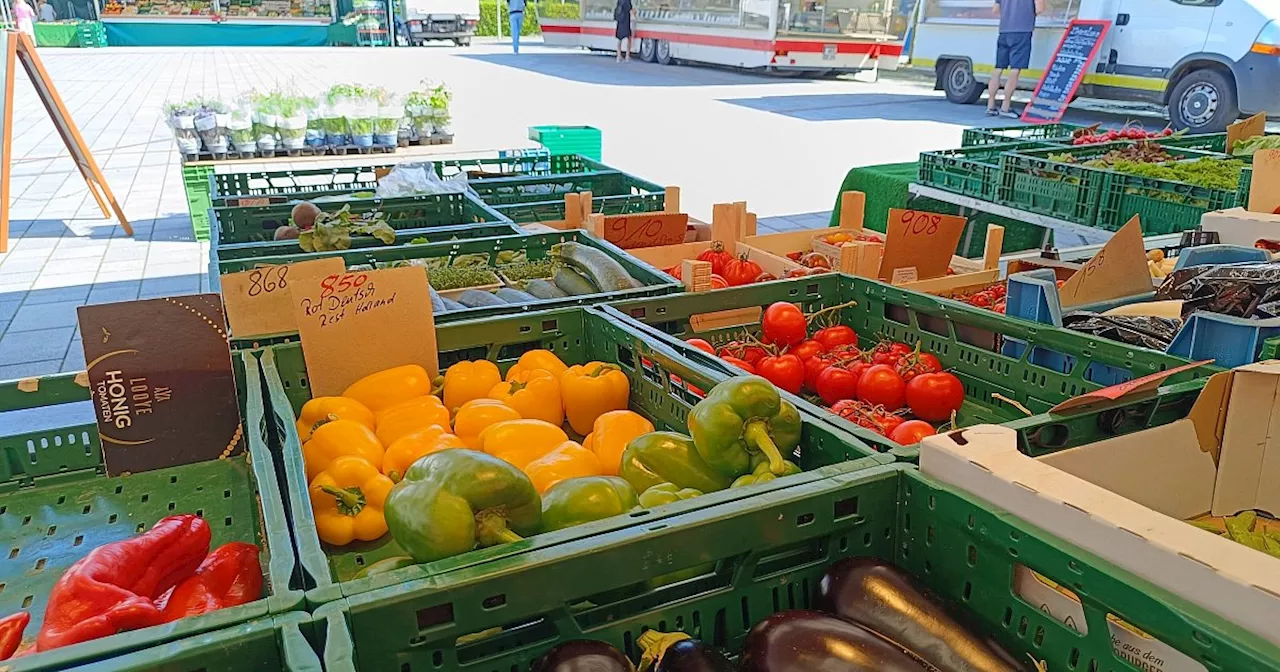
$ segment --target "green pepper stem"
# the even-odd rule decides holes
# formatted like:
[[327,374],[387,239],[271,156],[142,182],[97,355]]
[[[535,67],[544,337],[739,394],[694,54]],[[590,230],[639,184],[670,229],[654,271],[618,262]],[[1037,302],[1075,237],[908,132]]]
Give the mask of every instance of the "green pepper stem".
[[754,448],[760,452],[767,458],[769,465],[769,470],[776,475],[782,475],[785,470],[784,460],[779,450],[768,432],[767,422],[760,420],[751,420],[744,425],[743,437],[749,448]]
[[507,527],[507,521],[502,513],[494,511],[482,511],[476,515],[476,535],[480,546],[485,547],[522,541],[524,538]]
[[341,489],[333,486],[323,485],[320,490],[334,497],[337,501],[338,512],[346,516],[358,516],[366,505],[365,496],[359,487]]

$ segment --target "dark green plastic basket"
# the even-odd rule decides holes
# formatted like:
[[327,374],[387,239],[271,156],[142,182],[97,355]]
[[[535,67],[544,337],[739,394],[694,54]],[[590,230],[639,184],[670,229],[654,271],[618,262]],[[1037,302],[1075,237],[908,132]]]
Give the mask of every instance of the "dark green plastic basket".
[[1075,130],[1086,127],[1082,125],[1063,123],[1054,123],[1052,124],[1035,124],[993,128],[975,128],[965,129],[962,135],[961,147],[971,147],[1012,142],[1032,141],[1069,143]]
[[313,629],[310,615],[303,612],[291,612],[286,614],[263,618],[163,644],[104,660],[96,661],[74,670],[104,672],[324,672],[324,665],[307,637]]
[[[328,672],[436,672],[520,672],[557,644],[576,639],[605,640],[638,662],[637,638],[646,630],[682,631],[737,655],[751,626],[781,610],[812,608],[823,570],[841,558],[867,556],[888,560],[914,576],[979,636],[990,635],[1027,670],[1031,659],[1047,661],[1048,671],[1136,672],[1113,648],[1107,617],[1112,614],[1214,670],[1262,672],[1280,670],[1280,649],[1204,610],[969,494],[938,483],[906,465],[889,465],[850,473],[672,517],[644,526],[642,534],[622,532],[515,555],[494,562],[355,596],[321,607],[314,615],[322,633]],[[1081,634],[1017,593],[1013,579],[1019,568],[1034,570],[1077,594],[1088,634]]]
[[1231,189],[1220,189],[1167,180],[1110,172],[1105,179],[1095,227],[1103,230],[1118,231],[1135,215],[1140,216],[1143,235],[1160,235],[1195,230],[1200,224],[1202,216],[1207,212],[1235,207],[1238,203],[1239,193],[1238,185]]
[[1041,149],[1056,146],[1045,142],[1009,142],[994,144],[984,144],[956,149],[920,153],[917,182],[951,192],[991,201],[995,201],[997,187],[999,183],[1000,155],[1007,151],[1019,151],[1029,149]]
[[665,204],[665,189],[656,184],[639,179],[618,171],[530,177],[504,178],[476,181],[471,185],[481,200],[516,223],[531,223],[565,220],[565,195],[572,193],[592,192],[592,212],[613,215],[663,211]]
[[[63,571],[99,545],[139,535],[164,516],[196,512],[209,522],[213,535],[212,548],[230,541],[248,541],[259,545],[267,596],[248,604],[8,661],[9,669],[38,669],[98,663],[126,653],[173,642],[301,607],[302,591],[290,583],[296,568],[293,547],[268,443],[264,406],[256,361],[236,359],[240,380],[254,383],[240,386],[248,452],[237,457],[106,478],[89,390],[68,374],[0,384],[0,412],[18,411],[5,417],[0,446],[4,454],[0,525],[8,552],[0,563],[0,614],[26,610],[33,616],[26,634],[30,640],[39,630],[48,593]],[[34,383],[35,391],[22,391]]]
[[[994,394],[1022,405],[1031,414],[1041,414],[1063,401],[1104,386],[1092,380],[1097,367],[1105,367],[1109,381],[1126,371],[1134,378],[1186,364],[1188,360],[1146,349],[1113,343],[1063,329],[1017,320],[987,310],[869,280],[834,273],[695,294],[685,294],[610,303],[603,308],[653,338],[662,339],[690,360],[728,376],[739,372],[729,364],[682,341],[697,336],[718,345],[747,333],[759,335],[759,323],[695,333],[690,324],[690,316],[734,309],[766,306],[779,300],[796,304],[808,313],[854,301],[857,305],[839,310],[839,323],[853,326],[863,344],[872,344],[881,337],[904,342],[936,355],[944,367],[962,379],[967,397],[957,417],[960,427],[980,423],[1006,424],[1029,414]],[[819,403],[792,396],[797,406],[871,443],[898,449],[904,447],[825,410]],[[1005,337],[1029,343],[1018,358],[1001,353]],[[1038,365],[1046,353],[1056,353],[1066,363],[1064,371]],[[1203,368],[1178,375],[1172,382],[1209,375]],[[902,451],[899,457],[914,458],[913,451]]]
[[[388,535],[378,542],[354,544],[340,549],[323,546],[316,535],[308,496],[300,444],[295,430],[296,414],[311,396],[302,349],[297,343],[262,350],[262,365],[280,443],[275,449],[283,457],[291,515],[302,564],[309,576],[307,601],[314,605],[385,586],[472,566],[481,571],[495,559],[528,550],[631,529],[637,524],[722,501],[744,500],[771,490],[820,479],[825,475],[893,461],[851,436],[806,417],[802,444],[793,458],[806,472],[757,486],[722,491],[645,512],[613,518],[537,536],[523,542],[485,549],[365,579],[354,578],[363,566],[404,553]],[[631,380],[631,409],[649,417],[657,427],[686,432],[685,419],[689,408],[711,387],[714,374],[686,362],[664,346],[642,342],[631,332],[591,309],[574,308],[442,326],[437,332],[441,370],[460,360],[490,359],[506,370],[525,351],[536,348],[552,349],[568,366],[593,361],[616,362]]]

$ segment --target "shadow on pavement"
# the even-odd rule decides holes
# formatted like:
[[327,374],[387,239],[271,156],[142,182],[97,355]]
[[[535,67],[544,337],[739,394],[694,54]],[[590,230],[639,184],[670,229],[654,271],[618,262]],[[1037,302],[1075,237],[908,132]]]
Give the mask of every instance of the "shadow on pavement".
[[460,57],[582,83],[621,86],[650,87],[682,87],[752,85],[779,83],[795,83],[796,79],[786,79],[710,67],[688,66],[662,66],[634,60],[622,63],[616,62],[611,54],[595,54],[583,52],[562,54],[558,53],[486,54],[464,55]]

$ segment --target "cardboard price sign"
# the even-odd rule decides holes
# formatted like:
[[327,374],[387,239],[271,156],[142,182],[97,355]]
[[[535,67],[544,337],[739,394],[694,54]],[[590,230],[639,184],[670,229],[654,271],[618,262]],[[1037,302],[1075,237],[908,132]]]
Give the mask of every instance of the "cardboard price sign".
[[891,208],[888,217],[883,256],[880,265],[878,276],[881,280],[892,280],[897,269],[915,268],[916,278],[922,280],[945,276],[967,221],[964,217],[920,211]]
[[1066,282],[1059,291],[1060,303],[1063,308],[1134,295],[1151,291],[1152,282],[1148,267],[1139,218],[1135,215],[1105,244],[1103,248]]
[[433,378],[438,372],[438,352],[426,271],[423,267],[403,267],[371,271],[335,273],[303,283],[290,283],[290,291],[313,396],[340,395],[349,385],[369,374],[405,364],[421,364]]
[[339,256],[279,266],[264,266],[241,272],[221,276],[222,295],[232,336],[242,338],[298,331],[289,287],[290,283],[306,283],[333,274],[342,274],[345,270],[345,264]]
[[1267,149],[1257,151],[1254,156],[1248,210],[1270,214],[1280,214],[1280,149]]
[[1074,397],[1058,404],[1050,409],[1050,413],[1062,413],[1074,409],[1091,406],[1098,403],[1115,401],[1125,396],[1138,393],[1157,389],[1166,379],[1176,374],[1212,363],[1212,360],[1203,360],[1155,373]]
[[1234,149],[1236,143],[1265,133],[1266,113],[1261,112],[1245,119],[1236,121],[1227,127],[1226,152],[1231,153]]
[[244,450],[243,431],[220,297],[216,293],[83,306],[77,308],[89,382],[107,473],[113,476],[229,457]]
[[623,249],[639,248],[679,244],[684,242],[689,219],[686,213],[645,213],[643,214],[608,216],[604,217],[597,234],[605,240]]

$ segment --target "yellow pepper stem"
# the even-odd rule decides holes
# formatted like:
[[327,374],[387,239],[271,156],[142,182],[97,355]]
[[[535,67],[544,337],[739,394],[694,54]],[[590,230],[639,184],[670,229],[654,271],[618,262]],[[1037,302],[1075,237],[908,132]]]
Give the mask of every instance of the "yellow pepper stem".
[[476,536],[481,547],[485,547],[522,541],[524,538],[507,527],[505,515],[498,511],[489,510],[480,512],[476,516]]
[[592,371],[592,372],[584,374],[584,377],[593,378],[597,378],[611,371],[621,371],[620,367],[612,364],[601,364]]
[[664,633],[653,630],[648,630],[641,634],[636,643],[642,650],[642,655],[638,672],[647,672],[655,666],[660,663],[668,648],[677,643],[692,638],[687,634],[682,632]]
[[354,487],[343,489],[326,485],[321,487],[322,491],[334,497],[338,504],[338,511],[341,515],[353,517],[359,515],[366,505],[366,498],[359,487]]
[[768,461],[770,472],[777,475],[783,475],[786,468],[785,462],[779,450],[768,432],[767,422],[760,420],[751,420],[744,424],[743,438],[749,449],[753,448],[764,454]]

